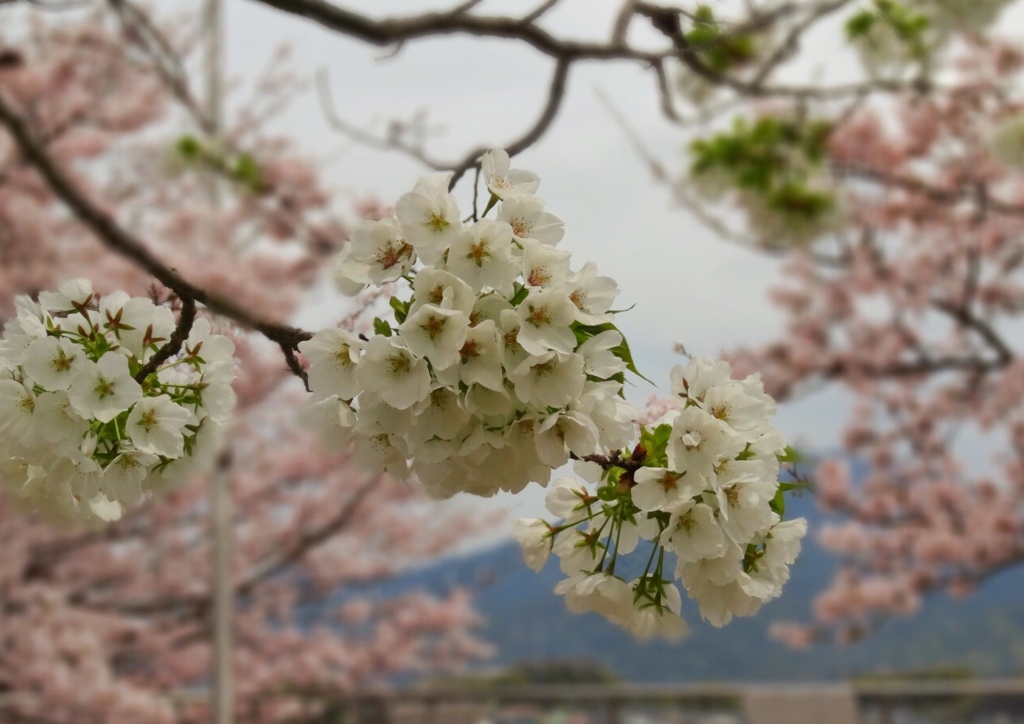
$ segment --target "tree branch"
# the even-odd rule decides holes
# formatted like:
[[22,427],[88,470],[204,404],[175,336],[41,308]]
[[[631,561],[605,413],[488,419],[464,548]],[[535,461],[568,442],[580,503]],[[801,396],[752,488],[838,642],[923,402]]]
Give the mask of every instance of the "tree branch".
[[0,93],[0,124],[7,128],[22,153],[41,175],[54,193],[95,236],[110,249],[131,261],[150,274],[184,301],[188,299],[204,305],[212,312],[230,318],[243,327],[260,333],[286,350],[295,350],[299,342],[307,340],[313,336],[309,332],[286,325],[276,324],[263,319],[225,297],[191,283],[156,257],[143,242],[121,226],[113,217],[99,208],[67,177],[47,151],[34,137],[28,125]]
[[196,308],[195,301],[190,298],[184,298],[178,324],[167,343],[160,348],[153,356],[139,371],[135,376],[135,380],[141,384],[145,381],[148,376],[156,371],[160,365],[179,351],[186,340],[190,332],[196,317]]
[[[639,51],[624,45],[572,41],[558,39],[532,22],[530,13],[523,18],[515,18],[469,15],[463,12],[433,12],[413,16],[375,20],[322,0],[252,0],[273,8],[308,19],[330,30],[379,46],[385,46],[431,36],[462,35],[502,38],[520,41],[553,58],[566,60],[585,59],[628,59],[649,62],[659,59],[664,54]],[[543,4],[538,10],[547,10]]]
[[921,195],[933,201],[944,204],[952,203],[973,196],[978,203],[979,212],[993,212],[1011,216],[1024,216],[1024,205],[1013,204],[993,198],[987,194],[979,194],[974,185],[964,184],[952,188],[932,185],[915,178],[895,174],[861,165],[846,163],[832,163],[832,170],[840,176],[854,176]]
[[642,3],[637,6],[637,13],[646,17],[650,20],[654,28],[670,40],[680,60],[692,71],[714,85],[726,87],[744,96],[757,97],[778,97],[804,100],[817,99],[822,100],[854,96],[869,92],[884,92],[893,93],[914,89],[922,92],[931,89],[926,81],[921,80],[906,82],[881,79],[825,87],[778,85],[763,85],[763,77],[748,81],[716,71],[706,64],[698,51],[688,39],[682,29],[680,11],[675,8],[657,6]]

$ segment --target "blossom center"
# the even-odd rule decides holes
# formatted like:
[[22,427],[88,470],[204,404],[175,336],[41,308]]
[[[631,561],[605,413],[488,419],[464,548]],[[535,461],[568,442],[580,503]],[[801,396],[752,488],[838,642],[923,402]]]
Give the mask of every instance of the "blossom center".
[[471,259],[478,267],[482,267],[484,260],[491,257],[490,256],[488,245],[486,241],[480,241],[480,242],[471,246],[467,258]]
[[129,455],[122,455],[117,461],[122,470],[126,471],[133,470],[141,466],[140,465],[139,461]]
[[377,260],[384,269],[388,269],[398,264],[400,260],[400,256],[401,250],[389,245],[389,246],[378,251],[376,255]]
[[688,535],[692,535],[694,529],[696,524],[692,511],[688,511],[687,513],[679,518],[677,525],[677,529]]
[[152,431],[158,424],[158,417],[154,410],[149,410],[142,414],[142,415],[136,424],[144,429],[147,433]]
[[437,337],[443,334],[446,321],[448,321],[442,317],[432,316],[423,324],[418,326],[422,329],[432,341]]
[[660,485],[666,493],[677,488],[678,486],[678,481],[682,476],[674,473],[670,471],[666,471],[665,473],[659,481]]
[[390,372],[395,375],[406,373],[410,370],[411,367],[409,359],[403,355],[396,355],[388,358],[387,366]]
[[344,344],[340,349],[336,351],[334,356],[342,366],[346,367],[351,366],[352,362],[350,354],[350,347],[348,344]]
[[444,285],[439,285],[432,290],[428,292],[427,297],[429,302],[433,304],[438,305],[442,303],[444,298]]
[[549,360],[533,367],[532,370],[535,375],[539,377],[545,377],[553,372],[555,365],[554,360]]
[[112,381],[100,376],[97,381],[93,389],[94,394],[101,400],[114,395],[116,390],[116,386],[113,381]]
[[428,220],[427,224],[432,230],[439,233],[448,227],[451,224],[442,216],[435,211]]
[[544,307],[536,307],[530,306],[530,313],[527,318],[530,323],[536,327],[551,323],[551,316],[549,310]]
[[461,349],[460,354],[464,362],[470,360],[477,358],[481,354],[478,343],[474,340],[467,340]]
[[51,365],[56,372],[66,372],[70,370],[75,357],[67,357],[64,351],[60,349],[59,356],[51,360]]
[[530,271],[527,281],[532,286],[543,286],[551,280],[551,276],[544,267],[536,267]]

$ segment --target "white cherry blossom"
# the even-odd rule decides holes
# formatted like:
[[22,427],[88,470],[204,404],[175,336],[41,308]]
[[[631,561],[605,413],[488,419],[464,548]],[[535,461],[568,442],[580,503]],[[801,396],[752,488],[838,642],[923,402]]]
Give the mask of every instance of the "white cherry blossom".
[[533,571],[540,571],[548,560],[553,544],[553,533],[550,525],[545,521],[538,519],[519,519],[513,524],[512,535],[522,548],[525,562]]
[[481,163],[482,174],[487,187],[498,199],[506,199],[526,195],[531,195],[537,188],[539,184],[539,179],[536,174],[528,171],[510,168],[510,157],[506,151],[499,149],[486,152],[483,156]]
[[517,397],[540,409],[564,407],[581,394],[584,386],[583,367],[583,359],[580,355],[572,354],[564,355],[554,352],[550,352],[528,359],[511,373]]
[[32,381],[50,391],[67,390],[70,386],[75,375],[83,369],[87,362],[86,354],[79,346],[74,344],[69,339],[48,336],[34,341],[27,347],[22,363],[22,368]]
[[585,325],[597,325],[612,321],[612,315],[608,313],[619,292],[617,284],[611,277],[598,276],[596,264],[588,261],[580,271],[570,276],[566,282],[569,297],[576,308],[576,320]]
[[528,239],[522,242],[523,249],[522,266],[521,274],[526,286],[533,288],[559,286],[567,283],[569,278],[571,254],[567,251],[555,249],[540,242]]
[[549,246],[556,246],[564,236],[564,223],[554,215],[544,211],[544,202],[537,197],[521,196],[507,198],[501,204],[497,219],[506,222],[511,226],[514,237],[521,242],[527,239],[533,239]]
[[71,406],[81,417],[94,418],[102,422],[109,422],[120,413],[125,411],[142,397],[142,389],[129,373],[127,360],[124,356],[113,353],[107,353],[97,362],[87,362],[76,376],[68,391]]
[[514,281],[519,271],[512,257],[512,228],[505,222],[483,219],[462,232],[452,243],[447,256],[447,266],[452,272],[471,286],[476,293],[486,288],[493,289],[506,296],[511,296]]
[[463,227],[455,197],[447,191],[449,173],[423,179],[412,191],[400,197],[395,207],[396,215],[406,239],[421,260],[429,264],[439,261],[445,250],[461,232]]
[[530,293],[516,311],[521,325],[517,340],[524,350],[532,355],[542,355],[550,351],[566,354],[573,352],[577,344],[575,335],[570,327],[573,320],[573,307],[564,290],[557,289],[541,290]]
[[466,341],[469,328],[469,318],[461,312],[429,304],[420,307],[399,326],[399,333],[411,352],[418,357],[428,359],[436,370],[444,370],[460,361],[460,352]]
[[169,396],[162,395],[157,397],[144,397],[135,404],[128,417],[125,426],[125,431],[137,449],[141,451],[170,458],[177,458],[183,454],[184,440],[183,432],[185,426],[191,422],[192,414],[183,407],[173,402]]
[[355,373],[365,343],[357,337],[342,329],[327,329],[317,332],[310,340],[299,343],[299,351],[309,359],[311,363],[308,375],[310,389],[315,399],[336,395],[343,399],[352,399],[361,391]]
[[414,356],[400,339],[375,336],[367,344],[364,361],[357,369],[357,379],[363,390],[377,393],[385,402],[396,408],[405,409],[426,398],[430,390],[430,374],[427,362]]

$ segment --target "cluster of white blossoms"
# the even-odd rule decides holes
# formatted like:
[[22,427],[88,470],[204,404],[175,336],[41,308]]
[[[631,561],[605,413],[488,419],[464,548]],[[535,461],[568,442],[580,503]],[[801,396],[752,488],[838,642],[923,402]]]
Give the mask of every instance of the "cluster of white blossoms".
[[212,459],[236,398],[230,385],[235,373],[234,345],[227,337],[212,334],[207,320],[196,320],[180,350],[148,374],[145,365],[177,330],[172,310],[120,291],[100,298],[87,280],[66,281],[57,292],[42,292],[37,303],[24,296],[16,298],[17,315],[6,324],[0,344],[0,481],[11,499],[53,521],[91,523],[114,520],[146,493],[164,490]]
[[[689,630],[680,615],[681,598],[676,579],[699,605],[701,616],[715,626],[724,626],[735,616],[752,616],[764,603],[780,595],[807,529],[805,519],[784,521],[784,491],[791,485],[778,482],[781,463],[793,457],[780,432],[769,424],[776,408],[757,375],[733,381],[728,364],[701,358],[672,371],[672,390],[682,409],[670,411],[649,429],[641,429],[640,443],[633,451],[623,450],[575,464],[576,473],[584,480],[556,480],[546,496],[547,509],[562,522],[521,518],[514,529],[528,565],[539,571],[553,552],[560,560],[561,571],[567,576],[556,588],[573,612],[594,611],[641,637],[679,638]],[[621,576],[623,558],[637,550],[640,539],[650,542],[640,549],[647,565],[631,581]],[[666,576],[674,561],[674,576]]]
[[336,278],[343,291],[354,294],[368,285],[408,284],[409,298],[391,297],[394,321],[374,320],[375,335],[368,339],[335,328],[322,331],[299,347],[310,362],[307,379],[314,399],[309,414],[333,444],[353,442],[355,459],[365,466],[403,478],[412,470],[432,497],[446,497],[462,491],[485,496],[501,491],[519,492],[531,481],[547,485],[552,471],[574,456],[581,457],[627,445],[634,434],[635,409],[620,396],[626,368],[633,367],[625,340],[612,323],[617,284],[590,263],[573,270],[569,252],[558,248],[564,226],[534,194],[540,181],[533,173],[509,168],[509,155],[497,149],[484,155],[482,169],[491,197],[481,219],[463,221],[446,174],[424,178],[397,202],[395,216],[362,224],[337,261]]

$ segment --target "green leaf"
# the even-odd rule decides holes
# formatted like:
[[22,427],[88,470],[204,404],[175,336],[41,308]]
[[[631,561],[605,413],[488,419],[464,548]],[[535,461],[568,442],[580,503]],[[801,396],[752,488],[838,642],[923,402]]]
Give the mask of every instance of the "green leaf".
[[805,459],[797,450],[791,446],[787,445],[784,449],[782,454],[776,456],[780,463],[796,463],[801,462]]
[[694,13],[695,22],[699,24],[714,24],[714,16],[713,9],[708,4],[699,4]]
[[781,517],[784,517],[786,504],[785,503],[784,491],[781,484],[776,494],[770,503],[770,509]]
[[195,136],[187,135],[180,138],[176,144],[177,152],[184,158],[188,160],[197,160],[203,153],[204,149],[202,144]]
[[260,167],[255,158],[250,154],[242,153],[237,158],[232,172],[233,176],[249,190],[254,193],[261,193],[265,188]]
[[792,482],[780,482],[780,491],[787,492],[794,490],[813,490],[813,485],[809,482],[805,480],[797,480]]
[[397,324],[402,324],[408,316],[408,312],[411,305],[411,300],[403,302],[396,296],[392,296],[389,301],[389,304],[394,311]]
[[641,431],[640,442],[646,452],[645,465],[653,467],[664,467],[667,463],[667,445],[672,433],[672,426],[668,424],[662,424],[651,430],[643,427]]
[[373,323],[374,333],[387,337],[391,337],[393,333],[391,326],[385,321],[379,318],[374,318]]
[[599,499],[606,501],[612,501],[618,498],[614,485],[605,485],[597,489],[597,495]]
[[868,35],[873,27],[877,18],[871,11],[863,11],[854,15],[847,20],[845,27],[846,34],[848,39],[854,39]]
[[509,301],[512,306],[516,307],[528,297],[529,293],[529,289],[523,285],[517,282],[514,286],[514,293],[512,297]]

